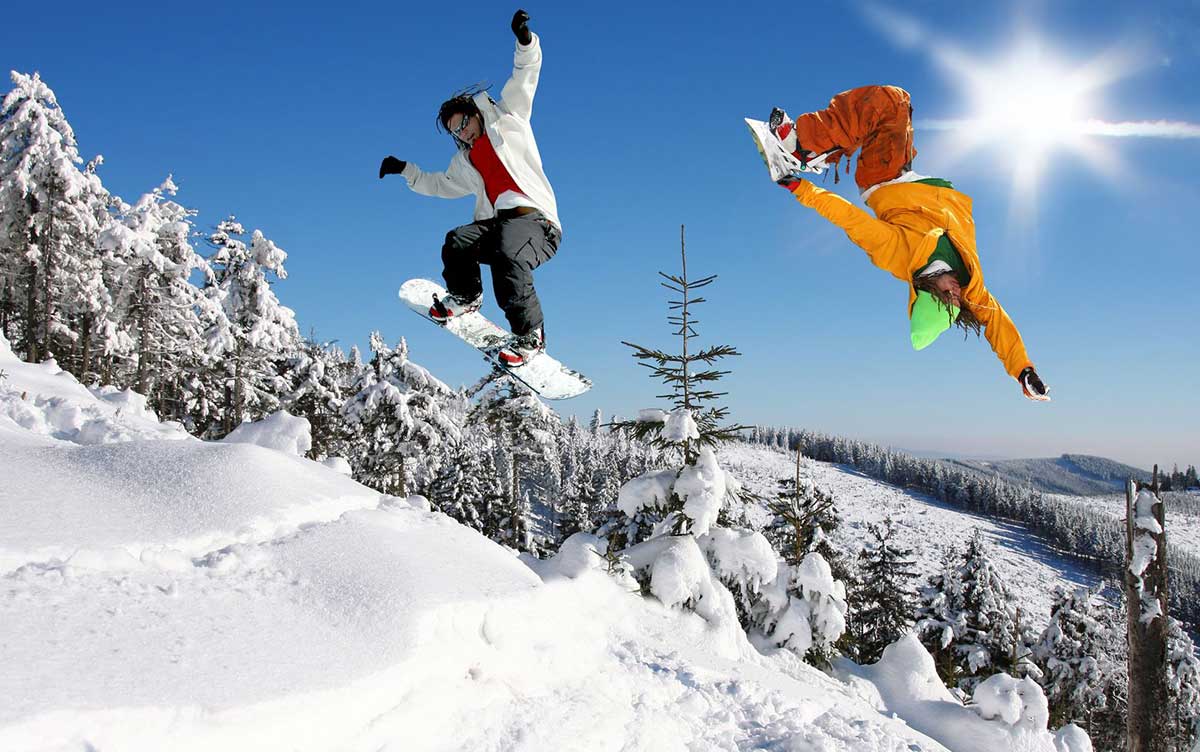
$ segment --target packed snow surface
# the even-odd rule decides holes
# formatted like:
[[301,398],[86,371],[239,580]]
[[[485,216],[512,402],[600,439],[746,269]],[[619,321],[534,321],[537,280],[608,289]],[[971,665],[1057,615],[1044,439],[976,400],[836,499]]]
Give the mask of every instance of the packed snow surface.
[[[989,720],[928,690],[914,716],[861,676],[847,683],[818,672],[785,650],[759,653],[735,626],[665,605],[673,596],[642,597],[608,574],[590,536],[577,536],[551,561],[529,562],[434,511],[420,496],[403,499],[377,494],[332,468],[295,456],[295,444],[207,443],[156,421],[135,398],[85,389],[51,364],[18,364],[0,339],[0,507],[6,516],[0,539],[0,750],[724,750],[728,749],[918,751],[1007,749],[974,741],[1013,738],[1003,718]],[[770,568],[759,540],[705,540],[737,558],[767,578]],[[892,661],[884,687],[928,680],[903,673],[924,660],[910,644],[901,662]],[[675,585],[686,584],[702,551],[680,553]],[[718,592],[712,581],[689,583],[697,589]],[[287,434],[264,425],[261,436]]]

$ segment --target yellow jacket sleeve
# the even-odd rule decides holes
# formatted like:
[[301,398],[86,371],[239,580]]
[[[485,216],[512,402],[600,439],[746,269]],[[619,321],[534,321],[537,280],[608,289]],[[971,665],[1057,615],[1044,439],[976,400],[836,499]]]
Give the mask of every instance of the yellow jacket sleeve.
[[918,238],[910,239],[908,232],[902,228],[879,220],[838,195],[820,188],[805,180],[799,180],[793,188],[793,194],[800,203],[814,210],[826,219],[844,230],[851,241],[864,250],[874,265],[889,272],[899,279],[911,283],[909,266],[912,253],[912,245]]
[[984,288],[983,293],[984,300],[981,304],[967,298],[972,311],[984,326],[984,335],[1010,376],[1017,378],[1024,368],[1034,366],[1028,356],[1020,334],[1013,321],[995,298]]

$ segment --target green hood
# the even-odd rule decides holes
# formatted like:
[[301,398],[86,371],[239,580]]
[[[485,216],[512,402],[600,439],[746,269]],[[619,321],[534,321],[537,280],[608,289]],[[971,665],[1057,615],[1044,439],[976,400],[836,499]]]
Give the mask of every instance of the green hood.
[[949,329],[959,314],[959,307],[951,306],[949,313],[928,291],[918,290],[917,297],[912,309],[910,327],[912,347],[916,350],[921,350],[933,343],[941,333]]

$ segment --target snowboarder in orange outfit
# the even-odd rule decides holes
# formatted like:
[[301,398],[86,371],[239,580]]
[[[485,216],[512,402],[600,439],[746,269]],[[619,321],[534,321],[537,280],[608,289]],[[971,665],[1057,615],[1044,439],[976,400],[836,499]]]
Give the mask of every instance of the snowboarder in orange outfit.
[[[971,199],[953,188],[949,181],[918,175],[911,170],[914,150],[910,97],[905,90],[891,86],[865,86],[836,95],[827,109],[798,116],[793,123],[778,107],[771,114],[769,128],[790,155],[763,153],[769,163],[779,155],[796,167],[778,180],[796,199],[843,229],[851,240],[865,250],[872,263],[909,285],[909,309],[913,347],[920,350],[953,325],[984,335],[1009,374],[1019,381],[1026,398],[1048,401],[1048,389],[1039,377],[1012,320],[985,286],[976,245]],[[860,149],[855,177],[865,202],[875,213],[875,218],[834,193],[819,188],[803,178],[810,162],[832,164]]]

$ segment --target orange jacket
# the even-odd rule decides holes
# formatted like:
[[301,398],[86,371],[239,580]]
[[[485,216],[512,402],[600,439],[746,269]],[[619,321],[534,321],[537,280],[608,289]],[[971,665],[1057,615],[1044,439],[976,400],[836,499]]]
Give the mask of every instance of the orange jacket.
[[963,291],[963,297],[985,328],[983,333],[1008,373],[1016,379],[1024,368],[1033,366],[1015,324],[985,286],[976,245],[971,199],[957,190],[916,182],[895,183],[878,186],[870,194],[866,202],[876,215],[876,219],[838,195],[817,187],[807,180],[800,180],[793,189],[796,199],[843,229],[851,240],[865,251],[874,265],[889,272],[909,286],[908,310],[910,315],[917,295],[912,281],[916,272],[926,266],[940,236],[945,232],[961,256],[970,274],[970,281]]

